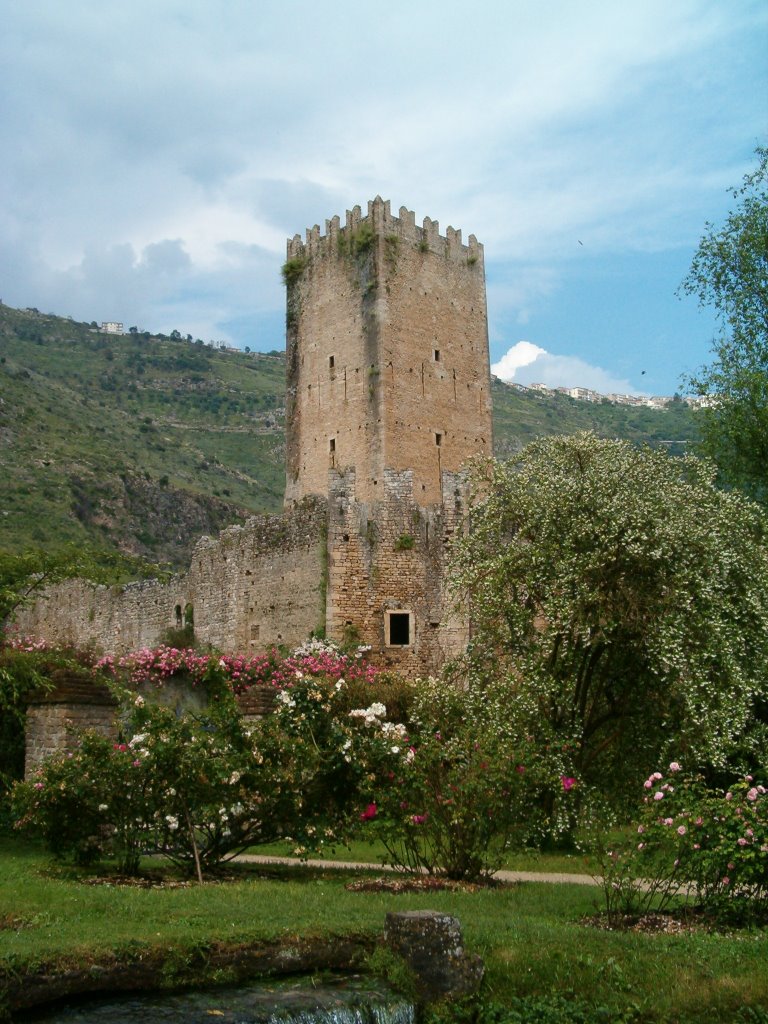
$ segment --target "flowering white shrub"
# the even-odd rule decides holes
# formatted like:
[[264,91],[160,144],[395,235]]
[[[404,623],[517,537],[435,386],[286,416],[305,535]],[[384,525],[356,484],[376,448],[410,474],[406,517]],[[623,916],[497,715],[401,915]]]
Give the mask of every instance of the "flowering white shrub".
[[[722,764],[751,723],[755,701],[768,699],[768,549],[764,511],[737,492],[724,493],[716,487],[714,467],[693,458],[680,459],[588,434],[534,441],[512,462],[483,461],[476,466],[477,499],[472,515],[472,528],[456,544],[452,579],[458,597],[471,603],[473,630],[467,669],[479,678],[517,679],[515,706],[522,728],[545,743],[573,743],[576,773],[589,785],[628,794],[644,765],[670,759],[675,749],[691,750],[699,763]],[[758,743],[744,747],[742,761],[754,763],[761,753]]]

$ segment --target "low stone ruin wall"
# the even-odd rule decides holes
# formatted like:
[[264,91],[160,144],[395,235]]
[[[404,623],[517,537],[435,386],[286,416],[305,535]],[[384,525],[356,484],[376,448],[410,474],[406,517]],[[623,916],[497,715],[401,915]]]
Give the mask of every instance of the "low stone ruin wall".
[[[25,777],[29,778],[44,759],[58,752],[75,749],[79,734],[86,730],[93,730],[105,736],[117,738],[119,732],[118,709],[117,701],[106,685],[78,676],[61,674],[52,690],[32,693],[27,706],[25,729]],[[255,721],[270,713],[274,707],[277,689],[269,685],[256,685],[237,697],[238,706],[246,721]],[[180,682],[171,681],[160,690],[153,686],[143,692],[151,692],[165,703],[175,706],[200,705],[200,690],[194,690]]]

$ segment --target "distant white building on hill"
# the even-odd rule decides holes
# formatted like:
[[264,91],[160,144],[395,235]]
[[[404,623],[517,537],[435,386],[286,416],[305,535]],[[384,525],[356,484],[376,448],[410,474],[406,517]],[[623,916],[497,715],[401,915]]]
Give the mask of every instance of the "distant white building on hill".
[[[515,382],[501,381],[507,385],[523,391],[527,390],[543,394],[562,394],[579,401],[596,402],[606,401],[617,404],[648,407],[662,410],[667,408],[673,401],[673,397],[623,394],[613,393],[605,395],[591,389],[580,387],[561,387],[551,388],[542,383],[534,383],[527,385],[522,385]],[[712,400],[707,396],[693,398],[684,398],[685,402],[693,406],[712,404]]]

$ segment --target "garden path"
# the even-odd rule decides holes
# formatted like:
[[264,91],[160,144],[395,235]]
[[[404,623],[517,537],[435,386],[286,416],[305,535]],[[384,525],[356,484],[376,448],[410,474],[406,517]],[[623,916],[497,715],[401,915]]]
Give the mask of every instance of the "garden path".
[[[391,872],[397,870],[390,866],[365,862],[318,860],[301,860],[300,858],[262,855],[243,854],[234,859],[247,863],[302,865],[321,869],[376,870]],[[494,874],[494,878],[504,882],[517,882],[521,881],[565,884],[594,885],[600,884],[601,880],[593,875],[549,872],[515,871],[500,870]]]

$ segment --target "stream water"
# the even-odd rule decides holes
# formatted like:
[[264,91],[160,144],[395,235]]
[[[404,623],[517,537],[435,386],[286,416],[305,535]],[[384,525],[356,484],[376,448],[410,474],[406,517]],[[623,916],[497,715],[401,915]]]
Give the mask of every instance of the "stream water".
[[182,992],[173,994],[158,993],[93,999],[59,1007],[45,1013],[25,1018],[39,1024],[415,1024],[414,1005],[366,976],[348,975],[321,979],[304,978],[248,984],[235,987]]

